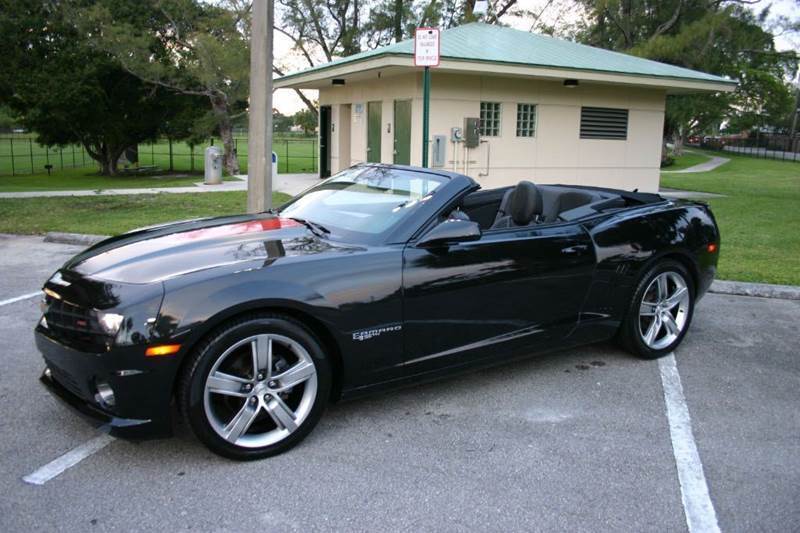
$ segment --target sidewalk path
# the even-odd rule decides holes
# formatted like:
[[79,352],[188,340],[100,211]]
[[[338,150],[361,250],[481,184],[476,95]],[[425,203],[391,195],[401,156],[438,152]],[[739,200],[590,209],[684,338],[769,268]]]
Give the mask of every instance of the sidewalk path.
[[[192,186],[174,187],[132,188],[93,190],[28,191],[20,192],[0,192],[0,198],[68,197],[73,196],[94,196],[127,195],[170,193],[174,194],[243,191],[247,191],[247,176],[239,175],[237,181],[228,181],[218,185],[206,185],[200,182]],[[279,174],[273,181],[274,189],[292,196],[296,195],[319,181],[318,174]]]
[[730,159],[728,158],[714,156],[708,161],[680,170],[672,170],[674,171],[664,170],[660,172],[664,173],[695,173],[711,171],[730,161]]

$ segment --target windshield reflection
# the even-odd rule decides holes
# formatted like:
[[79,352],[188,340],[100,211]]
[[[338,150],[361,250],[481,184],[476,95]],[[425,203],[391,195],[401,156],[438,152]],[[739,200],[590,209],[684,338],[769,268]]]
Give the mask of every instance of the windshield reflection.
[[336,175],[300,195],[280,210],[280,216],[309,221],[330,229],[332,235],[343,237],[375,236],[390,231],[446,182],[446,177],[388,167],[356,166]]

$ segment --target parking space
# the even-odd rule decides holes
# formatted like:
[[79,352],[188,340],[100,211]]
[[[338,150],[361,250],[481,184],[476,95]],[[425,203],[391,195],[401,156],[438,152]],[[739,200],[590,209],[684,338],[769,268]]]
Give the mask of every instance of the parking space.
[[[0,419],[0,530],[43,529],[158,530],[263,530],[512,531],[551,530],[682,531],[687,527],[658,361],[639,361],[609,344],[574,349],[331,407],[307,441],[285,455],[253,463],[233,463],[207,452],[183,427],[175,439],[133,443],[116,440],[41,486],[24,483],[21,478],[98,435],[95,430],[50,397],[36,382],[43,365],[34,347],[32,329],[39,315],[36,297],[0,306],[3,370],[0,374],[0,396],[4,410]],[[800,527],[800,364],[796,355],[798,302],[710,294],[699,304],[692,331],[675,357],[710,495],[722,531],[787,531]],[[0,240],[0,264],[4,273],[0,301],[32,291],[77,248],[43,243],[40,238]]]

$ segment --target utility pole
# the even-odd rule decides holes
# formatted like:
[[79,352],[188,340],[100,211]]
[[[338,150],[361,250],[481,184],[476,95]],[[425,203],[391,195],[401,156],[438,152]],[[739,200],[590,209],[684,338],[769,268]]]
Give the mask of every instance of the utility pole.
[[251,30],[250,75],[249,123],[248,142],[248,184],[247,211],[251,213],[264,212],[272,207],[272,150],[273,128],[272,103],[273,41],[274,0],[253,0]]

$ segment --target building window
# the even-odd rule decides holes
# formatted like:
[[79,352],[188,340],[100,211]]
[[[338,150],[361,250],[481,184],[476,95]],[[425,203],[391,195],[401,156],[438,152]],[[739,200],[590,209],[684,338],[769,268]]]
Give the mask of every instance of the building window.
[[625,109],[594,107],[581,107],[580,139],[602,139],[627,140],[628,118],[629,111]]
[[519,137],[535,137],[536,111],[536,105],[532,104],[517,104],[517,113],[516,136]]
[[500,135],[501,119],[501,104],[494,102],[480,102],[480,132],[481,136],[496,137]]

